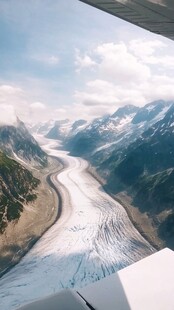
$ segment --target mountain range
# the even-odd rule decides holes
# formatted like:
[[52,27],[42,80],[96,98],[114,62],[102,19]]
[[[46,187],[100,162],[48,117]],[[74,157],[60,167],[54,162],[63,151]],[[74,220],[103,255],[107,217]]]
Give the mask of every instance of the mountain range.
[[87,159],[96,169],[99,175],[103,177],[106,183],[105,188],[114,195],[119,193],[126,192],[132,199],[135,206],[143,213],[147,214],[156,228],[161,239],[163,239],[168,246],[174,245],[174,169],[174,102],[170,101],[159,100],[147,104],[141,108],[131,105],[127,105],[118,109],[114,114],[101,117],[96,119],[91,122],[79,122],[80,126],[76,125],[76,131],[73,130],[73,124],[67,120],[64,122],[57,122],[48,133],[47,137],[61,140],[65,149],[70,151],[71,155],[81,156]]

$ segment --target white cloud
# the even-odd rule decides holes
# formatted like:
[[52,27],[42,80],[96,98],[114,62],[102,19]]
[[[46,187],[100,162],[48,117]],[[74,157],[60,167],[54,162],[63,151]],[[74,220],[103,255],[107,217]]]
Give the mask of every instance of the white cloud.
[[1,127],[3,125],[15,125],[17,121],[16,115],[15,112],[14,107],[11,105],[0,104],[0,123]]
[[[107,81],[101,80],[94,80],[87,83],[86,91],[76,91],[74,94],[75,101],[80,105],[80,104],[88,108],[88,110],[94,110],[93,108],[95,107],[95,117],[101,115],[101,113],[105,114],[110,112],[114,112],[117,108],[117,107],[122,106],[126,104],[134,104],[140,106],[144,105],[146,102],[146,100],[141,89],[136,89],[132,88],[128,89],[123,87],[119,85],[116,85]],[[96,115],[96,111],[98,111],[98,115]],[[90,113],[90,115],[94,112]]]
[[[108,43],[99,45],[94,49],[89,51],[92,61],[95,62],[95,75],[90,69],[83,74],[83,80],[86,73],[86,83],[81,90],[77,89],[74,93],[75,104],[73,108],[77,111],[78,108],[81,114],[95,117],[109,112],[113,112],[120,106],[127,104],[134,104],[138,106],[142,106],[151,101],[159,99],[170,100],[174,100],[174,77],[170,73],[174,65],[174,57],[171,55],[165,55],[166,44],[158,40],[151,41],[139,39],[140,40],[131,40],[127,45],[123,42],[119,43]],[[163,70],[159,71],[158,66],[154,67],[153,64],[162,64]]]
[[170,100],[174,100],[174,86],[173,88],[174,82],[174,78],[169,77],[165,75],[154,75],[151,80],[150,83],[139,85],[139,89],[142,94],[143,92],[145,99],[146,97],[146,101],[150,101],[159,99]]
[[9,107],[10,115],[12,115],[12,106],[15,113],[15,114],[21,118],[23,120],[28,114],[28,102],[27,97],[24,91],[21,87],[9,85],[7,84],[4,84],[0,85],[0,104],[6,106],[4,107]]
[[144,80],[149,79],[151,75],[150,68],[146,65],[139,61],[137,57],[132,54],[128,49],[125,43],[122,42],[118,44],[110,43],[102,44],[96,48],[95,53],[100,57],[100,61],[98,63],[99,74],[106,79],[106,78],[111,81],[118,84],[122,84],[123,83],[129,85],[133,83],[138,83]]
[[53,66],[57,66],[60,62],[60,58],[58,56],[52,55],[33,55],[31,58],[36,61],[40,62],[46,65]]
[[48,63],[48,64],[52,65],[56,65],[59,64],[60,60],[59,57],[53,56],[48,57],[46,60]]
[[44,104],[41,102],[34,102],[30,104],[30,108],[33,110],[45,110],[46,108],[45,104]]
[[86,91],[75,91],[74,96],[75,100],[79,103],[83,103],[83,105],[88,106],[111,105],[118,101],[116,94],[115,87],[115,85],[107,81],[101,80],[91,80],[93,81],[89,81],[86,85],[87,87]]
[[67,117],[71,119],[77,119],[75,120],[82,118],[80,119],[90,120],[95,118],[106,114],[115,112],[115,111],[117,108],[117,106],[115,105],[108,106],[107,111],[106,109],[106,105],[99,104],[101,105],[86,106],[76,102],[73,106],[72,112],[69,117],[68,115]]
[[55,110],[55,113],[59,114],[58,113],[62,114],[66,114],[67,112],[68,111],[64,108],[59,108]]
[[166,44],[159,40],[155,40],[149,41],[142,39],[139,39],[135,40],[131,40],[129,44],[129,48],[132,53],[133,51],[133,54],[139,58],[140,58],[144,61],[145,60],[147,56],[149,56],[153,55],[156,51],[158,48],[158,50],[164,47],[166,47]]
[[149,41],[141,39],[137,39],[139,40],[132,40],[129,45],[129,49],[139,60],[140,58],[142,62],[146,64],[158,65],[166,67],[168,69],[173,69],[174,67],[174,56],[169,54],[171,53],[169,52],[171,51],[167,50],[167,54],[162,53],[163,49],[167,48],[167,45],[162,42],[163,41],[157,40]]
[[21,88],[17,87],[16,87],[9,85],[3,84],[5,85],[0,85],[0,92],[1,96],[12,95],[17,94],[21,94],[23,92]]
[[90,90],[96,91],[96,90],[100,92],[105,93],[106,89],[109,92],[113,92],[113,90],[114,84],[105,80],[97,79],[95,80],[94,80],[87,82],[87,84],[86,85],[92,89]]
[[93,60],[92,60],[90,56],[86,54],[85,55],[81,55],[80,51],[77,49],[76,48],[75,53],[76,53],[75,58],[76,71],[79,72],[84,69],[86,68],[90,68],[95,66],[96,64],[97,63]]
[[[35,122],[50,119],[63,119],[67,118],[72,119],[86,118],[90,119],[105,114],[114,112],[117,108],[126,104],[134,104],[138,106],[142,106],[148,102],[159,99],[174,100],[174,76],[172,72],[174,65],[174,58],[171,51],[166,54],[166,45],[159,40],[150,40],[141,39],[137,40],[131,40],[126,44],[123,42],[113,43],[102,43],[92,49],[84,51],[76,50],[76,65],[78,73],[70,85],[70,77],[66,76],[68,84],[61,82],[56,79],[50,83],[49,79],[45,80],[38,79],[28,80],[19,84],[23,87],[16,85],[9,85],[6,83],[0,86],[0,104],[13,106],[15,113],[24,121],[31,121]],[[73,88],[74,82],[76,86],[73,96],[71,98],[71,90],[67,87]],[[49,60],[56,63],[56,58],[49,59],[50,55],[47,59],[47,65]],[[41,60],[46,62],[46,57]]]

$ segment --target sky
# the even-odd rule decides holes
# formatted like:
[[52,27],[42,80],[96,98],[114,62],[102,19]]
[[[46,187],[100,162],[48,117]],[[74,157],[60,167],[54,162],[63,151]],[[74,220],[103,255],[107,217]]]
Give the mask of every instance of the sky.
[[109,113],[114,113],[118,108],[127,104],[142,106],[147,103],[159,99],[174,100],[174,41],[156,35],[81,2],[76,0],[0,0],[0,123],[13,123],[16,115],[25,122],[34,123],[51,119],[91,119]]

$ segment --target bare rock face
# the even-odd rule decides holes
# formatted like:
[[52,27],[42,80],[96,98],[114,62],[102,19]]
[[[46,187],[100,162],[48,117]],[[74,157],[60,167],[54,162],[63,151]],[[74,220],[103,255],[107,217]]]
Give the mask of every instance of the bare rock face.
[[0,150],[4,152],[7,155],[15,159],[17,157],[27,163],[33,166],[45,166],[47,163],[47,157],[46,153],[42,150],[34,138],[29,132],[25,126],[24,123],[17,119],[17,121],[15,125],[1,125],[0,128]]

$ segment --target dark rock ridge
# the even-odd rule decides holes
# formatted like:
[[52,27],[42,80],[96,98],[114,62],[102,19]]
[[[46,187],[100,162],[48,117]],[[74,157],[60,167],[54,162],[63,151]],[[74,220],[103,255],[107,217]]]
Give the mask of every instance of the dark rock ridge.
[[16,125],[12,125],[0,126],[0,150],[4,152],[7,155],[15,159],[17,155],[17,157],[25,162],[35,166],[43,166],[47,165],[47,157],[46,153],[42,150],[34,138],[29,132],[25,126],[23,122],[21,122],[18,118]]
[[[110,158],[110,167],[112,167],[107,178],[107,186],[115,193],[121,190],[126,190],[132,195],[134,204],[139,208],[141,212],[146,212],[153,220],[159,231],[159,235],[166,241],[168,246],[174,248],[174,232],[172,224],[172,220],[174,217],[174,106],[173,104],[166,114],[164,118],[156,123],[146,131],[142,135],[138,140],[128,146],[122,153],[122,159],[114,157]],[[170,226],[166,226],[168,222]]]

